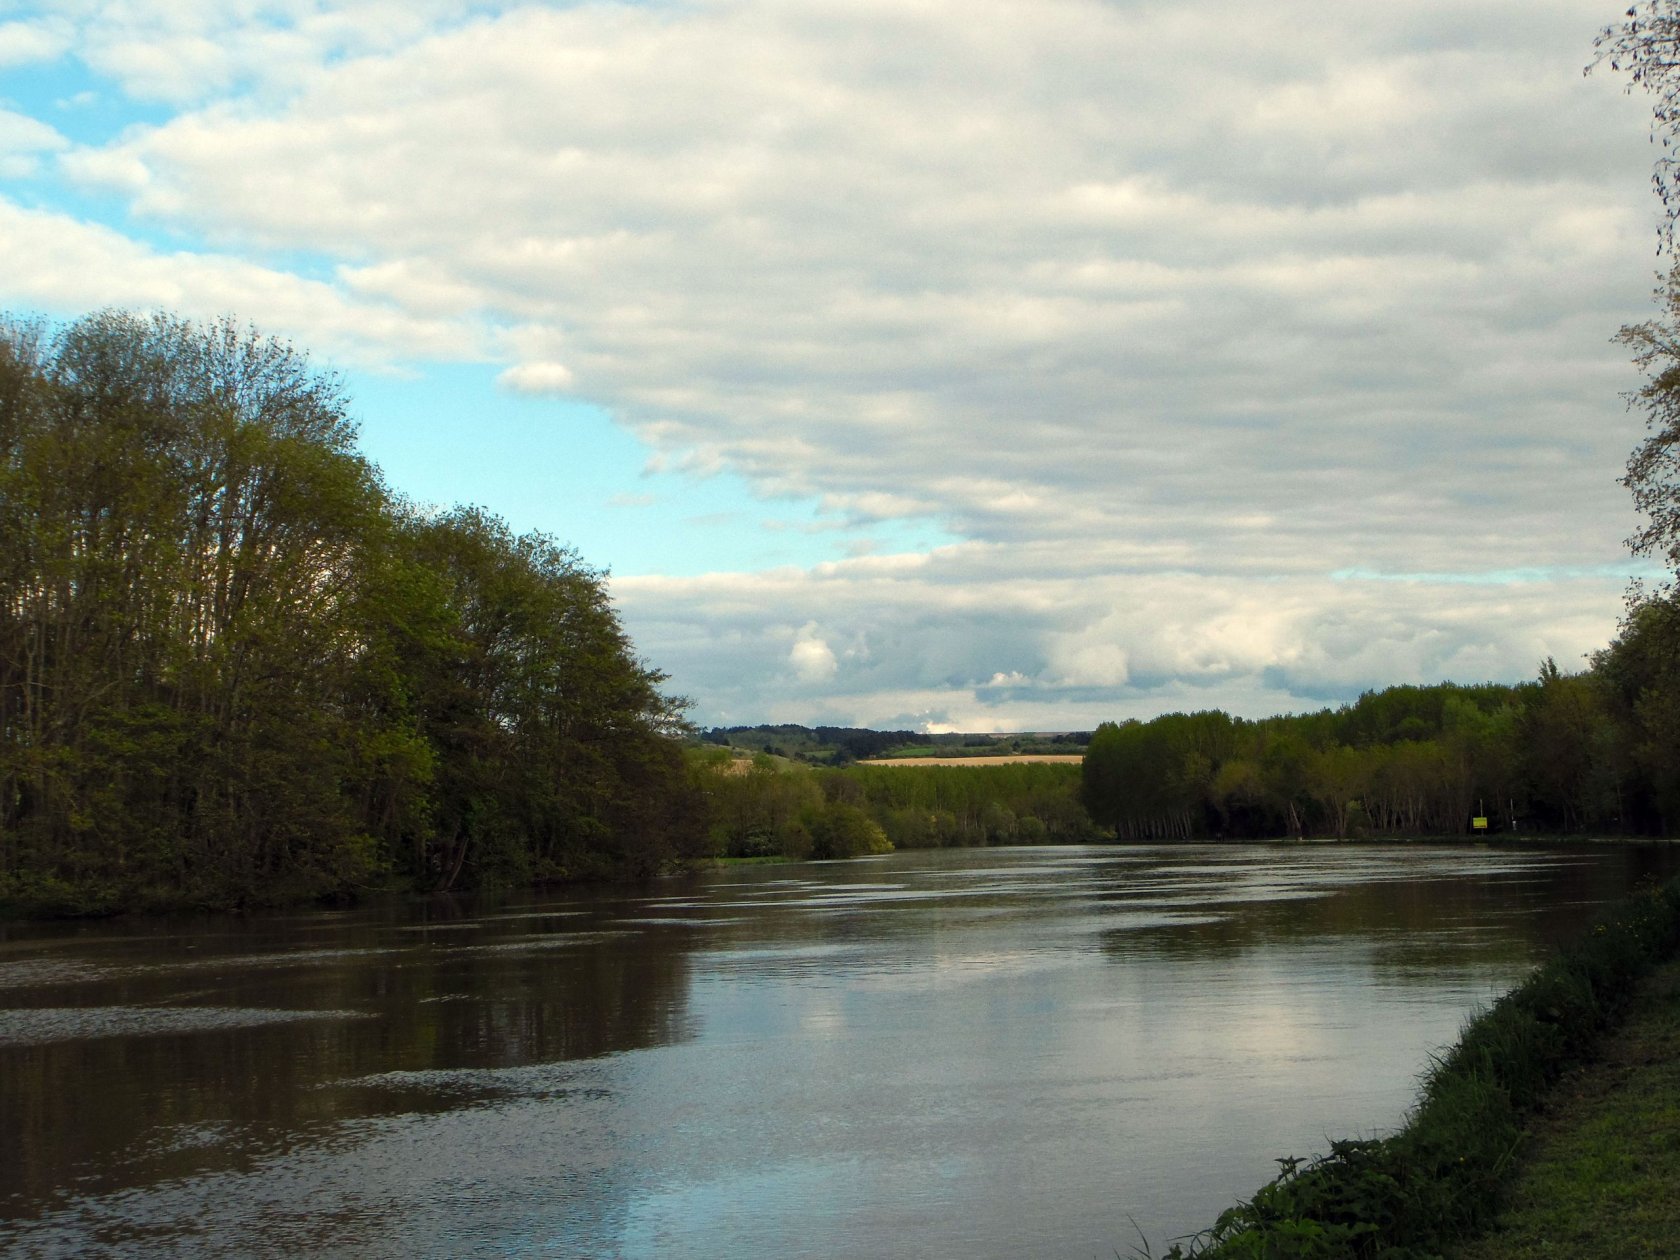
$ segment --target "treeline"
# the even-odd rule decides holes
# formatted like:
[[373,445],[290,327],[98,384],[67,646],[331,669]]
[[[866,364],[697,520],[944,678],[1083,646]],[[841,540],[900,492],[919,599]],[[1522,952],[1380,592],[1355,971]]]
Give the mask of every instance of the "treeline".
[[340,388],[287,346],[236,328],[107,311],[60,328],[0,320],[0,901],[39,909],[286,901],[383,886],[432,888],[651,870],[698,847],[703,836],[662,676],[636,659],[595,571],[544,535],[515,536],[501,520],[474,508],[425,513],[399,500],[358,452]]
[[1082,797],[1093,818],[1124,840],[1455,835],[1471,831],[1473,817],[1486,817],[1491,832],[1671,835],[1680,827],[1680,607],[1672,595],[1638,602],[1615,643],[1595,655],[1587,673],[1564,674],[1548,659],[1535,682],[1516,685],[1397,687],[1363,696],[1351,705],[1307,715],[1247,721],[1216,711],[1167,715],[1146,723],[1104,724],[1093,736],[1082,769]]
[[709,728],[699,736],[704,743],[792,759],[814,765],[845,766],[856,760],[929,756],[1077,754],[1083,751],[1091,732],[984,734],[940,733],[827,726],[807,727],[796,724],[765,725]]
[[811,767],[760,754],[749,761],[709,750],[696,755],[693,783],[705,802],[710,852],[717,856],[845,857],[891,849],[1080,842],[1101,838],[1080,800],[1080,766],[1072,764],[1018,764],[975,766],[883,766]]
[[764,725],[709,728],[700,736],[704,743],[794,759],[808,763],[844,765],[855,760],[877,757],[889,751],[909,746],[931,746],[935,738],[927,734],[905,730],[881,731],[865,728],[822,726],[811,728],[795,724]]

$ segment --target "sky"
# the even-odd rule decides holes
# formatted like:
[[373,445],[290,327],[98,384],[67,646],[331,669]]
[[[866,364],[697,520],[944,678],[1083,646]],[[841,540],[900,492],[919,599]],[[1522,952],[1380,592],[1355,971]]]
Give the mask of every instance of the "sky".
[[366,452],[394,488],[421,504],[473,503],[567,543],[603,571],[631,640],[704,725],[786,722],[976,731],[1089,729],[1101,721],[1211,708],[1251,717],[1332,706],[1387,684],[1524,680],[1549,656],[1571,670],[1616,633],[1638,520],[1617,478],[1644,425],[1622,396],[1640,382],[1614,332],[1651,317],[1659,267],[1648,103],[1607,70],[1584,76],[1595,33],[1623,7],[1575,0],[1240,0],[650,0],[638,3],[411,0],[0,0],[0,310],[65,319],[108,306],[247,321],[344,376]]

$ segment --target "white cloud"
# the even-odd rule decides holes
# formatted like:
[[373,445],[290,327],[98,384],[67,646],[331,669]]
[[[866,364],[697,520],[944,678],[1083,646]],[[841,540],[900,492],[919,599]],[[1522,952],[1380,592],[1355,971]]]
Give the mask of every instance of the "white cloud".
[[49,0],[52,18],[0,27],[0,50],[5,49],[4,32],[13,25],[38,42],[43,31],[55,37],[54,53],[71,49],[89,68],[113,81],[122,92],[137,99],[184,105],[212,99],[242,87],[264,99],[284,98],[328,63],[342,58],[402,48],[436,30],[459,26],[501,6],[464,0]]
[[502,372],[497,378],[498,385],[519,393],[542,395],[567,393],[572,389],[575,378],[571,370],[562,364],[554,362],[535,362],[518,364]]
[[[690,578],[615,577],[612,589],[638,642],[671,672],[675,689],[700,699],[705,722],[814,721],[879,725],[954,724],[957,729],[1087,729],[1105,719],[1216,706],[1248,717],[1331,706],[1388,684],[1532,678],[1547,655],[1574,669],[1600,645],[1619,608],[1622,581],[1614,575],[1507,583],[1274,579],[1258,590],[1243,577],[1035,575],[1003,565],[973,572],[959,548],[917,565],[885,565],[877,558],[836,563],[822,571],[787,570]],[[853,640],[868,643],[868,656],[847,654],[844,672],[830,643]],[[767,677],[764,661],[786,661],[793,678]],[[789,647],[786,618],[808,617]]]
[[818,632],[815,622],[808,622],[799,632],[788,654],[788,660],[796,676],[802,681],[808,683],[822,683],[832,679],[838,671],[838,662],[834,652]]
[[256,320],[266,333],[293,338],[312,353],[352,364],[383,364],[393,356],[475,358],[485,354],[485,334],[471,324],[420,317],[392,306],[355,301],[333,286],[230,256],[186,252],[162,253],[104,227],[82,223],[66,215],[27,209],[0,197],[0,274],[5,276],[5,300],[10,307],[69,316],[107,305],[169,310],[188,317],[210,319],[226,314]]
[[56,60],[69,48],[73,36],[68,23],[51,19],[0,23],[0,67],[6,68]]
[[55,129],[30,117],[0,107],[0,174],[7,178],[21,179],[35,176],[40,168],[40,155],[64,149],[69,143]]
[[[598,401],[654,448],[651,467],[743,475],[761,495],[807,498],[849,525],[934,519],[964,544],[925,558],[871,554],[814,571],[621,586],[642,647],[710,706],[747,721],[827,691],[836,714],[870,722],[923,711],[930,722],[1194,701],[1253,708],[1453,670],[1519,677],[1547,650],[1569,660],[1611,632],[1615,577],[1507,584],[1334,582],[1331,573],[1460,575],[1613,567],[1634,521],[1614,477],[1638,430],[1616,396],[1633,378],[1609,335],[1644,312],[1653,241],[1643,103],[1581,72],[1599,16],[1570,0],[1420,0],[1334,12],[1308,0],[1272,4],[989,0],[698,0],[682,5],[62,0],[79,58],[131,95],[175,103],[175,116],[57,159],[68,179],[124,199],[133,217],[207,246],[166,256],[85,224],[0,203],[0,265],[10,298],[62,309],[113,301],[239,311],[332,355],[497,359],[504,387]],[[307,279],[278,261],[327,258]]]

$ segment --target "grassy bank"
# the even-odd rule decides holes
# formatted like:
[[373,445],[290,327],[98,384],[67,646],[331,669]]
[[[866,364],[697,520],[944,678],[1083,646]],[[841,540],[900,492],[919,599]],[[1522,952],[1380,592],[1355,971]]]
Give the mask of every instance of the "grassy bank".
[[1544,1257],[1601,1255],[1631,1257],[1673,1255],[1680,1232],[1680,961],[1671,961],[1643,983],[1627,1024],[1608,1037],[1594,1065],[1563,1077],[1529,1127],[1533,1137],[1492,1231],[1447,1253],[1449,1260],[1539,1260]]
[[1343,1257],[1376,1260],[1425,1260],[1480,1234],[1493,1222],[1498,1204],[1510,1186],[1529,1123],[1567,1074],[1589,1060],[1607,1030],[1618,1024],[1643,978],[1680,948],[1680,879],[1631,897],[1578,941],[1469,1023],[1459,1043],[1432,1065],[1406,1126],[1389,1138],[1335,1142],[1329,1154],[1316,1160],[1281,1159],[1282,1175],[1249,1200],[1226,1211],[1208,1231],[1168,1252],[1169,1257],[1221,1260],[1284,1260]]

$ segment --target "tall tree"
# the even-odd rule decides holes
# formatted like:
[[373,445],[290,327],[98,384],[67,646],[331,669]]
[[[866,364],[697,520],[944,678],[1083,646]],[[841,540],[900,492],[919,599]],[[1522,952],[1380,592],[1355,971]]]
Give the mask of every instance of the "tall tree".
[[1629,91],[1638,86],[1653,97],[1652,139],[1661,149],[1653,169],[1652,182],[1665,211],[1659,233],[1664,247],[1674,247],[1676,219],[1680,217],[1680,167],[1677,163],[1676,139],[1680,134],[1680,4],[1675,0],[1640,0],[1627,9],[1620,22],[1606,26],[1593,41],[1596,53],[1586,72],[1602,65],[1629,75]]
[[1668,566],[1670,584],[1680,572],[1680,265],[1676,266],[1659,298],[1664,310],[1664,318],[1622,328],[1617,339],[1634,350],[1634,362],[1646,375],[1646,383],[1630,397],[1630,405],[1645,411],[1647,435],[1631,454],[1622,483],[1631,491],[1636,507],[1646,516],[1646,523],[1628,542],[1635,554],[1655,557]]
[[428,518],[391,501],[375,468],[359,455],[341,388],[291,347],[235,326],[104,311],[62,328],[0,320],[0,897],[102,904],[275,901],[355,890],[401,876],[430,886],[650,870],[692,848],[699,831],[676,739],[681,709],[659,690],[664,677],[635,658],[598,574],[567,549],[471,509]]

